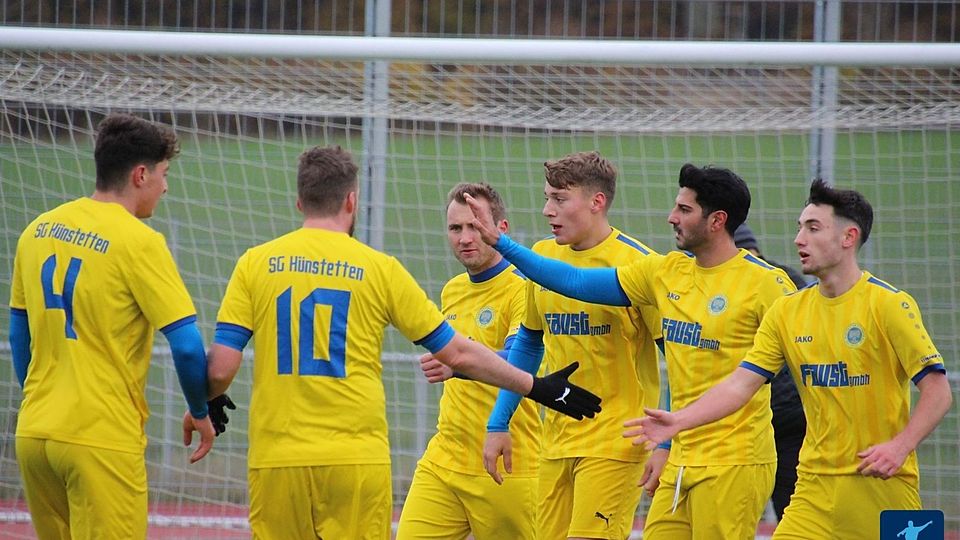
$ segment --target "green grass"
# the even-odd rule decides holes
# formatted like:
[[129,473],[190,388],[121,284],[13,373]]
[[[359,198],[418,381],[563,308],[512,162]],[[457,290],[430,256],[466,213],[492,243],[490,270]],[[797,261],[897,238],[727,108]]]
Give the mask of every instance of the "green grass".
[[[397,256],[436,299],[444,281],[461,270],[446,248],[442,209],[447,189],[460,180],[486,180],[501,190],[507,203],[514,236],[528,243],[547,234],[542,216],[542,163],[575,150],[598,149],[617,164],[621,175],[610,218],[614,225],[664,252],[673,247],[665,219],[676,192],[676,174],[683,162],[714,163],[735,169],[749,183],[754,199],[749,221],[769,258],[789,264],[796,258],[791,243],[807,187],[807,137],[800,135],[578,136],[535,132],[522,137],[500,133],[468,132],[458,136],[393,136],[388,147],[383,240],[386,251]],[[960,187],[954,178],[960,167],[960,137],[955,131],[918,131],[839,134],[837,139],[835,183],[862,191],[874,204],[877,216],[874,233],[861,257],[866,269],[913,294],[923,309],[926,324],[952,371],[957,371],[960,354],[957,281],[960,274]],[[312,141],[258,141],[243,139],[183,140],[184,151],[172,167],[169,194],[150,223],[168,237],[208,338],[223,289],[236,258],[247,248],[297,227],[300,219],[293,206],[296,156]],[[0,205],[5,233],[0,242],[0,264],[11,269],[17,234],[35,215],[61,202],[92,191],[92,164],[87,148],[61,152],[59,144],[0,144]],[[185,453],[164,443],[150,445],[151,479],[163,478],[163,496],[179,497],[178,482],[207,482],[209,498],[242,501],[245,484],[243,432],[235,430],[220,439],[217,456],[184,473]],[[417,456],[417,445],[430,433],[417,432],[416,422],[432,431],[437,391],[434,387],[416,401],[413,381],[419,374],[414,365],[389,364],[385,370],[389,400],[407,405],[389,408],[397,492],[401,498]],[[926,504],[943,509],[955,528],[960,514],[960,476],[958,415],[954,411],[920,450]],[[171,384],[169,359],[159,359],[151,370],[149,396],[154,412],[180,410],[179,395],[165,396],[161,390]],[[153,419],[147,428],[154,442],[177,432],[167,420]],[[11,427],[19,390],[9,384],[5,387],[10,408],[0,410],[0,421]],[[416,349],[393,331],[384,343],[387,351],[415,354]],[[241,374],[238,401],[247,403],[249,371]],[[360,154],[359,139],[333,139],[322,142],[340,144]],[[8,357],[0,360],[0,381],[14,380]],[[9,298],[9,273],[0,271],[0,297]],[[0,482],[13,477],[9,460],[1,460]],[[12,428],[3,439],[3,456],[12,456]],[[6,341],[7,311],[0,313],[0,338]],[[245,411],[237,412],[231,428],[246,426]]]

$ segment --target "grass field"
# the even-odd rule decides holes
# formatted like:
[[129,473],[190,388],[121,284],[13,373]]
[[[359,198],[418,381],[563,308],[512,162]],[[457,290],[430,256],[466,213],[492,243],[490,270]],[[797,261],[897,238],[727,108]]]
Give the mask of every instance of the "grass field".
[[[447,189],[460,180],[486,180],[500,189],[506,200],[515,237],[528,243],[547,234],[542,217],[542,162],[576,150],[597,149],[617,164],[622,174],[611,213],[612,224],[665,252],[673,247],[665,218],[676,191],[676,174],[683,162],[714,163],[737,170],[750,185],[754,200],[749,222],[769,258],[789,264],[796,258],[791,243],[808,184],[807,137],[800,135],[637,136],[575,136],[567,134],[529,133],[522,137],[506,133],[466,132],[459,135],[397,134],[391,139],[386,160],[383,244],[386,251],[397,256],[436,299],[444,281],[462,270],[447,252],[442,210]],[[926,324],[952,372],[958,372],[960,305],[956,284],[960,281],[960,187],[960,134],[948,130],[838,134],[834,182],[863,191],[878,213],[874,233],[862,256],[866,269],[911,293],[922,306]],[[294,206],[296,156],[308,145],[338,143],[360,155],[360,139],[334,136],[315,139],[182,138],[183,151],[171,170],[170,191],[150,224],[166,234],[209,338],[222,292],[235,260],[246,248],[299,226]],[[177,388],[169,360],[160,356],[151,371],[148,394],[155,416],[149,424],[152,497],[160,499],[243,504],[245,497],[245,410],[238,411],[228,434],[218,440],[217,455],[188,470],[176,437],[181,398],[165,389]],[[92,190],[92,163],[88,141],[26,144],[0,139],[0,205],[4,232],[0,242],[0,265],[11,269],[17,234],[37,213]],[[412,364],[385,362],[394,458],[396,502],[400,504],[421,446],[433,430],[438,389],[423,384]],[[956,407],[920,451],[925,506],[944,509],[950,529],[960,529],[960,430]],[[5,427],[0,442],[0,496],[17,497],[16,469],[12,457],[14,415],[19,399],[6,348],[0,356],[0,419]],[[384,350],[401,357],[417,350],[392,331]],[[243,368],[235,401],[245,404],[249,389],[249,369]],[[9,298],[9,272],[0,270],[0,297]],[[5,344],[9,316],[0,310],[0,337]]]

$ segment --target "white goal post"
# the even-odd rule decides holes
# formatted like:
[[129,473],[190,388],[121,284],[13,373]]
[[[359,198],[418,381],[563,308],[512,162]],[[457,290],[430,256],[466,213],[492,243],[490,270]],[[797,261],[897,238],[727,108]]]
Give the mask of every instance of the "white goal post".
[[[463,270],[447,249],[443,208],[447,190],[459,181],[488,181],[504,194],[514,238],[528,243],[550,232],[542,220],[542,162],[577,150],[598,149],[619,167],[619,188],[610,213],[613,224],[664,253],[674,247],[664,218],[676,192],[676,173],[684,162],[719,164],[737,171],[749,183],[754,201],[749,220],[768,258],[795,265],[792,240],[816,156],[814,134],[830,131],[832,182],[864,192],[877,209],[877,224],[863,255],[868,270],[911,293],[921,305],[926,324],[952,372],[960,369],[960,248],[960,44],[715,42],[345,37],[0,27],[0,274],[0,296],[7,300],[17,235],[39,212],[92,191],[92,136],[98,121],[109,111],[129,111],[173,126],[183,147],[172,168],[169,193],[149,223],[166,236],[199,311],[199,323],[210,338],[220,297],[237,257],[247,248],[299,226],[293,202],[296,156],[309,146],[336,144],[383,165],[378,175],[364,169],[365,187],[381,194],[367,201],[362,237],[400,259],[436,300],[444,281]],[[239,410],[210,456],[190,467],[178,435],[183,402],[167,350],[157,347],[147,390],[150,411],[148,459],[152,527],[201,527],[217,538],[244,527],[246,492],[246,419],[251,370],[246,362],[233,387]],[[385,342],[384,371],[393,453],[395,505],[402,505],[414,466],[434,428],[439,388],[426,384],[415,365],[417,350],[393,331]],[[960,420],[955,409],[920,449],[924,506],[945,510],[948,530],[960,529]],[[21,394],[10,367],[8,347],[0,350],[0,524],[26,518],[14,452],[14,427]],[[373,149],[362,142],[376,128],[386,143]],[[9,313],[0,309],[0,338],[6,343]],[[30,538],[30,533],[5,530],[1,536]],[[364,70],[373,61],[385,69]]]

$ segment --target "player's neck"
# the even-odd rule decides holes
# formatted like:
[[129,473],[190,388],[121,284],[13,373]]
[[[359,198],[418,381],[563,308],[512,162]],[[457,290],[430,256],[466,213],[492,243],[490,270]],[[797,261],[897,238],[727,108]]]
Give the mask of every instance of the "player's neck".
[[128,211],[131,215],[136,215],[136,202],[129,195],[125,195],[124,192],[116,192],[95,190],[90,199],[100,202],[118,204]]
[[571,249],[575,251],[583,251],[595,247],[604,241],[612,233],[612,228],[607,220],[599,221],[589,228],[586,237],[578,241],[570,244]]
[[303,222],[303,228],[310,228],[321,229],[343,233],[349,233],[352,221],[349,217],[345,218],[338,214],[337,216],[321,217],[316,216],[306,217]]
[[844,261],[817,276],[819,280],[819,290],[822,295],[828,298],[835,298],[845,293],[855,286],[862,276],[863,272],[858,265],[855,258]]
[[739,250],[735,245],[732,238],[728,236],[717,237],[699,247],[693,252],[698,266],[706,268],[711,268],[723,264],[738,255]]

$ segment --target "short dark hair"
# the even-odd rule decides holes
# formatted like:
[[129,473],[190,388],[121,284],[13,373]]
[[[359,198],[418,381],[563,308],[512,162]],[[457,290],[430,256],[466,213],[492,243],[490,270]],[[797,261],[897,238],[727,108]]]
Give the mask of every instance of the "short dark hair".
[[873,208],[863,195],[856,191],[831,188],[826,181],[820,178],[815,178],[810,187],[809,197],[805,204],[822,205],[828,205],[832,207],[835,215],[853,222],[857,225],[861,232],[859,243],[860,247],[866,242],[871,232],[873,220]]
[[615,195],[617,170],[611,162],[604,158],[596,151],[572,153],[558,160],[544,162],[546,180],[549,185],[558,189],[568,189],[572,186],[586,187],[604,193],[606,197],[606,205],[608,209]]
[[168,127],[153,123],[132,115],[120,113],[111,113],[98,124],[94,153],[96,172],[96,190],[101,191],[119,191],[125,187],[128,173],[136,166],[142,164],[152,169],[156,164],[174,157],[180,152],[176,134]]
[[358,185],[358,167],[354,162],[351,154],[339,146],[325,147],[318,146],[307,150],[300,155],[297,177],[297,193],[305,214],[324,216],[334,216],[340,209],[349,192],[356,190]]
[[450,204],[455,201],[461,204],[467,204],[463,194],[468,194],[474,198],[486,200],[489,204],[492,216],[495,222],[506,219],[506,214],[504,202],[499,194],[493,187],[488,184],[483,182],[475,183],[468,183],[464,182],[458,184],[452,188],[448,194],[446,207],[449,208]]
[[709,165],[701,168],[687,162],[681,167],[678,184],[682,188],[687,188],[696,192],[696,201],[702,208],[704,216],[716,211],[724,211],[727,215],[725,228],[732,237],[738,226],[746,221],[751,201],[750,191],[743,179],[729,169],[716,167]]

